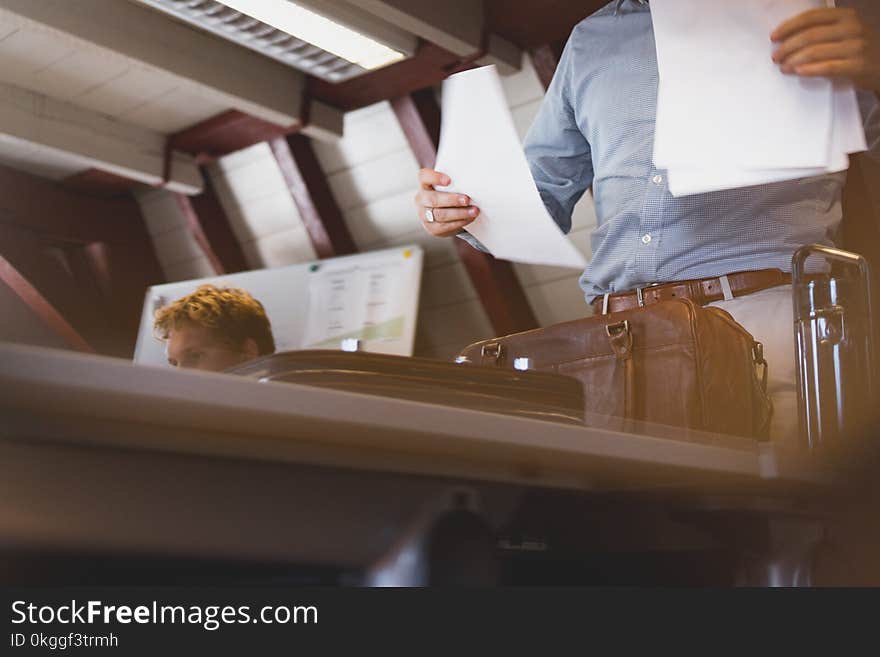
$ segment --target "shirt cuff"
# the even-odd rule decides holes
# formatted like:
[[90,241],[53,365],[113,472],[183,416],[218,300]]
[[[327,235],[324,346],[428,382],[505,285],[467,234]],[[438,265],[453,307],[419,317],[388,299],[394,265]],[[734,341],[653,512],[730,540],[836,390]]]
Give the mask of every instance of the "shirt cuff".
[[466,231],[462,230],[454,236],[465,241],[473,247],[482,252],[489,253],[489,250],[478,240]]

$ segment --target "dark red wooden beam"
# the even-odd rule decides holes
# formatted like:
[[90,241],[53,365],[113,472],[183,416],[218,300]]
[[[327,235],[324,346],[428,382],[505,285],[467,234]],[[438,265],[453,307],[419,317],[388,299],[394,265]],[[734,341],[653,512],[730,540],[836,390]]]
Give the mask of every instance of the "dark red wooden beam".
[[[0,254],[87,343],[98,351],[123,356],[130,355],[135,342],[145,291],[150,286],[165,281],[138,204],[130,193],[108,197],[72,191],[68,185],[53,183],[22,172],[0,167]],[[42,315],[53,329],[57,325],[53,313],[46,311]],[[87,171],[79,180],[102,180]]]
[[402,61],[339,83],[332,83],[312,77],[308,77],[307,92],[308,96],[345,111],[349,111],[381,101],[407,95],[417,90],[438,84],[461,65],[462,58],[432,43],[422,42],[415,56]]
[[607,4],[607,0],[543,0],[539,2],[524,2],[520,0],[485,0],[485,12],[486,30],[490,33],[497,34],[527,51],[547,43],[565,40],[577,23]]
[[229,110],[199,123],[170,136],[167,144],[170,149],[182,151],[196,156],[199,162],[205,163],[225,155],[300,129],[299,124],[285,127],[251,116],[236,110]]
[[62,181],[62,185],[69,191],[91,195],[110,197],[128,196],[134,190],[140,188],[148,188],[144,184],[121,176],[96,169],[90,169],[70,176]]
[[[463,240],[454,238],[459,257],[464,265],[496,334],[503,335],[538,328],[538,323],[511,263],[497,259],[490,255],[473,248]],[[393,99],[392,106],[420,167],[433,167],[439,142],[440,124],[440,110],[431,89],[425,89],[407,96]]]
[[269,143],[293,200],[298,210],[319,259],[356,253],[357,249],[341,211],[335,199],[309,139],[300,133],[272,139]]
[[391,100],[392,108],[420,167],[433,167],[439,143],[441,119],[440,111],[433,93],[433,89],[426,88]]
[[97,241],[121,242],[131,239],[131,225],[140,221],[140,215],[129,201],[72,193],[61,185],[0,165],[0,224],[15,225],[59,242],[86,244]]
[[61,251],[54,244],[46,244],[33,232],[0,223],[0,278],[46,326],[72,348],[84,351],[94,351],[96,332],[99,321],[97,298],[79,295],[79,290],[66,268]]
[[531,57],[533,66],[540,81],[545,90],[549,87],[560,59],[564,43],[554,43],[541,46],[531,51]]
[[104,319],[105,329],[105,347],[101,350],[123,357],[131,357],[136,342],[146,291],[151,286],[165,282],[164,275],[152,249],[139,242],[121,244],[97,243],[71,250],[68,254],[68,261],[82,291],[88,291],[88,275],[91,275],[93,285],[109,311]]
[[95,351],[91,346],[65,318],[27,278],[6,258],[0,255],[0,278],[33,313],[53,332],[72,348],[76,350],[91,353]]
[[210,263],[216,274],[228,274],[249,269],[244,253],[216,193],[208,173],[203,170],[204,186],[202,193],[195,196],[189,196],[182,194],[175,194],[175,198],[184,216],[189,231]]

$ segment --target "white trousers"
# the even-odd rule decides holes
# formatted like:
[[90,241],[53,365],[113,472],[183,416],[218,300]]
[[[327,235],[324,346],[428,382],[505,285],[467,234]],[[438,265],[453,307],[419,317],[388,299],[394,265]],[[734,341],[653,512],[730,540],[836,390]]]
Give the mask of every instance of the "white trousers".
[[767,390],[772,400],[774,409],[770,429],[770,438],[776,442],[782,442],[795,447],[800,442],[797,400],[796,357],[793,333],[792,290],[791,285],[783,285],[740,297],[708,304],[725,310],[763,345],[765,358],[768,364],[768,377]]

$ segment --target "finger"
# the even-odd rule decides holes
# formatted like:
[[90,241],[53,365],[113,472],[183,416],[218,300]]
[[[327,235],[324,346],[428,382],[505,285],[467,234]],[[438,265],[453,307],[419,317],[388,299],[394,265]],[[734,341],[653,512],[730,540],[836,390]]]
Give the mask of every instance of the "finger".
[[804,77],[830,77],[851,78],[861,74],[861,66],[856,62],[852,60],[832,60],[805,64],[795,67],[794,73]]
[[807,47],[821,43],[843,41],[851,38],[860,36],[861,31],[855,23],[846,23],[812,28],[796,33],[783,41],[779,47],[773,54],[772,59],[778,63],[784,63],[789,56]]
[[416,195],[417,205],[433,208],[458,207],[465,207],[471,204],[471,199],[466,195],[453,193],[439,192],[431,190],[422,190]]
[[820,8],[804,12],[780,24],[771,34],[771,41],[781,41],[793,34],[811,27],[836,23],[853,17],[854,13],[847,9],[837,8]]
[[444,186],[451,184],[451,180],[447,175],[428,168],[424,168],[419,171],[418,180],[423,189],[430,189],[433,185]]
[[809,47],[791,56],[781,67],[782,73],[793,73],[797,67],[804,64],[828,61],[853,59],[865,50],[861,41],[851,41],[831,44],[826,44]]
[[472,206],[467,208],[443,209],[433,209],[434,223],[447,223],[465,220],[471,221],[479,215],[479,208]]
[[428,233],[436,237],[449,237],[456,234],[463,228],[472,222],[473,218],[467,220],[440,224],[422,223]]

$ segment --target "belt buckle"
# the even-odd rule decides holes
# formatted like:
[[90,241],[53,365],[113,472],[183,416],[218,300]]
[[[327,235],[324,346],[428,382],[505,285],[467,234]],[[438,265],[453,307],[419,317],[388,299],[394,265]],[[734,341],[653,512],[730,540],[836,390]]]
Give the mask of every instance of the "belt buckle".
[[637,287],[636,290],[638,305],[640,308],[645,306],[644,297],[643,291],[648,288],[660,286],[660,283],[653,282],[649,284],[642,287]]

